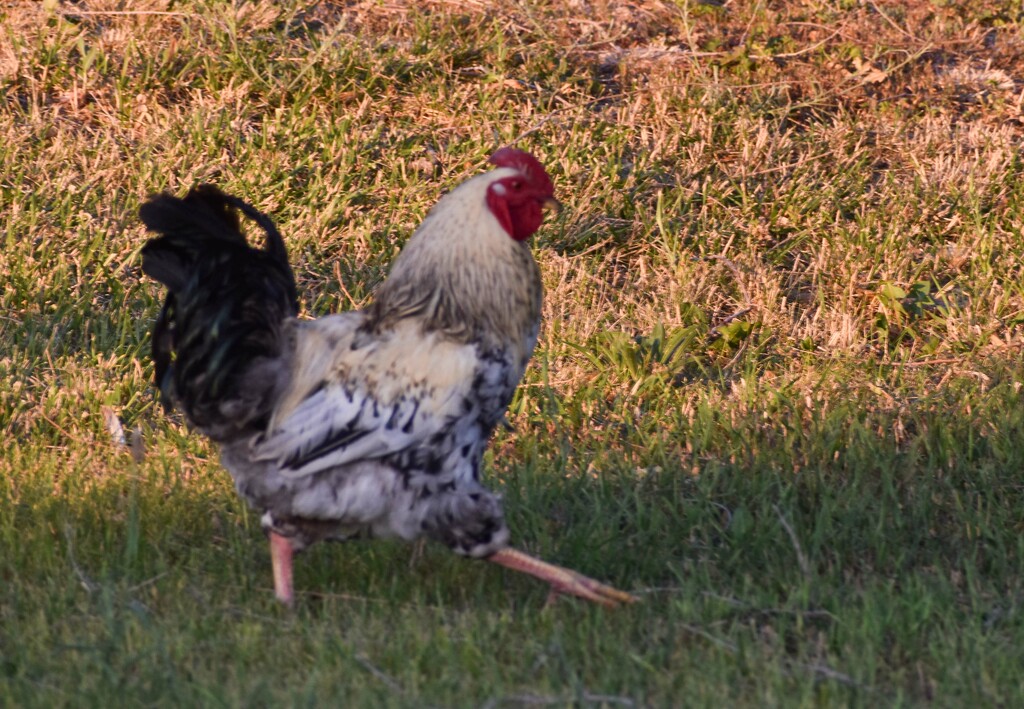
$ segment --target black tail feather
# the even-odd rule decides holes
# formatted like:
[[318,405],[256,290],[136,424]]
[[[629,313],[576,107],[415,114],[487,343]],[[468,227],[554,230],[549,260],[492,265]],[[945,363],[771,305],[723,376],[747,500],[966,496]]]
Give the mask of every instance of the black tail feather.
[[[256,432],[266,425],[277,396],[287,382],[291,345],[286,322],[298,312],[295,279],[287,260],[287,249],[272,220],[240,199],[224,194],[214,186],[204,185],[191,190],[183,199],[166,194],[152,196],[140,209],[140,217],[149,229],[162,235],[147,242],[142,251],[144,272],[168,287],[167,299],[154,326],[152,343],[156,382],[165,404],[180,407],[192,423],[217,441],[227,441]],[[242,232],[238,210],[254,221],[265,231],[264,249],[251,248]]]

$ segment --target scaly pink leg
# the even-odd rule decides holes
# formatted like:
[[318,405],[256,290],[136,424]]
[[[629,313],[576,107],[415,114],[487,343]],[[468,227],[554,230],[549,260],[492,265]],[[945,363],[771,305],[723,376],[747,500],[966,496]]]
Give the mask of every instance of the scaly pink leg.
[[292,567],[293,549],[289,539],[272,531],[269,533],[275,595],[278,600],[287,605],[292,605],[293,599]]
[[551,584],[552,594],[559,593],[571,594],[608,607],[613,607],[621,603],[635,603],[637,598],[627,593],[601,583],[572,570],[548,563],[512,548],[505,548],[491,555],[487,560],[516,571],[528,574]]

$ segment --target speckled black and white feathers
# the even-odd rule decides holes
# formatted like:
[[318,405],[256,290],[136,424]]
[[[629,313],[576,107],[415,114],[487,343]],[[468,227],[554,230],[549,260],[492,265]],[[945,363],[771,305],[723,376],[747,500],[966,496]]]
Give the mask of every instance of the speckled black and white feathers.
[[[478,344],[456,342],[441,333],[425,331],[417,318],[404,319],[370,338],[363,329],[365,313],[355,312],[295,323],[295,365],[289,387],[279,401],[267,430],[250,441],[226,448],[224,460],[243,495],[272,514],[266,520],[278,532],[292,528],[327,539],[361,535],[415,539],[423,535],[443,541],[460,554],[484,556],[507,542],[507,532],[498,500],[480,484],[480,465],[486,443],[519,379],[507,356],[495,360],[482,356]],[[337,520],[337,528],[305,524],[310,521]],[[295,541],[301,547],[316,540]]]
[[[143,271],[169,288],[153,331],[152,346],[156,382],[165,405],[180,408],[192,424],[217,441],[230,441],[264,429],[288,377],[289,337],[286,321],[298,313],[296,289],[284,242],[269,218],[238,199],[206,184],[190,191],[183,199],[166,194],[151,197],[140,209],[140,217],[149,230],[162,234],[142,247]],[[264,249],[249,247],[242,232],[237,209],[253,219],[266,232]]]

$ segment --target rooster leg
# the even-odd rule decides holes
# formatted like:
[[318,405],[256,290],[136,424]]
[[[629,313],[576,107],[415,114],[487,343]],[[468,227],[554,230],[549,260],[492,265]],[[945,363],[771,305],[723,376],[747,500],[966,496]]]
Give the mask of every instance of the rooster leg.
[[271,530],[269,534],[270,542],[275,595],[277,599],[286,605],[291,605],[293,601],[292,566],[293,550],[291,543],[288,538],[278,534]]
[[545,562],[515,549],[505,548],[491,555],[487,560],[516,571],[528,574],[551,584],[552,594],[558,593],[571,594],[608,607],[613,607],[621,603],[635,603],[637,598],[627,593],[601,583],[574,571]]

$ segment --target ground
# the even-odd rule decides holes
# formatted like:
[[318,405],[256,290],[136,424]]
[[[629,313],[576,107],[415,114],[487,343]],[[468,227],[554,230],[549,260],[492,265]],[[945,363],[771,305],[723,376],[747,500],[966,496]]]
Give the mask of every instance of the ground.
[[[1020,705],[1024,702],[1024,247],[1020,144],[1024,135],[1024,42],[1019,9],[1002,2],[807,0],[801,2],[386,0],[358,2],[49,1],[4,4],[0,37],[0,283],[0,706],[184,705],[513,706]],[[565,211],[533,240],[547,290],[544,331],[529,373],[487,458],[487,483],[502,493],[517,545],[638,594],[643,602],[615,612],[565,600],[547,607],[542,585],[429,546],[420,553],[398,543],[323,545],[296,559],[296,610],[273,602],[268,553],[256,516],[237,498],[210,445],[157,404],[147,339],[162,294],[139,270],[139,203],[149,194],[211,181],[273,215],[287,239],[308,317],[364,305],[404,241],[438,196],[484,168],[487,154],[508,143],[530,150],[549,168]]]

